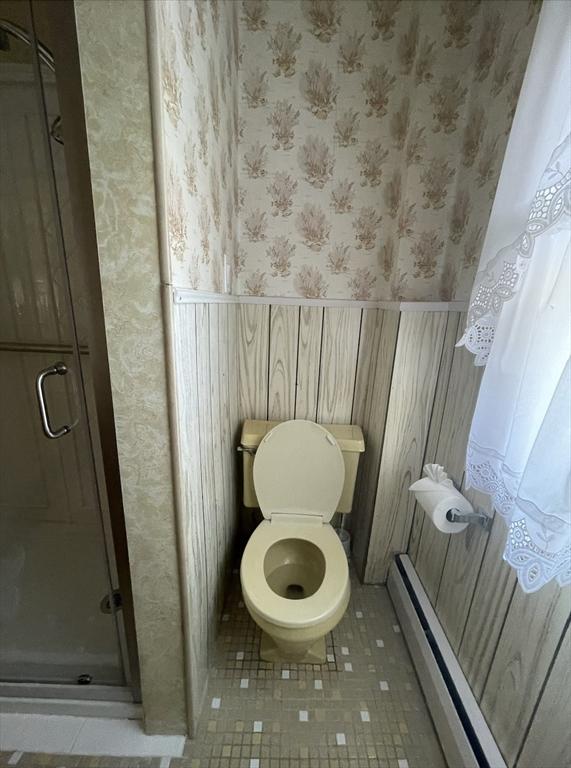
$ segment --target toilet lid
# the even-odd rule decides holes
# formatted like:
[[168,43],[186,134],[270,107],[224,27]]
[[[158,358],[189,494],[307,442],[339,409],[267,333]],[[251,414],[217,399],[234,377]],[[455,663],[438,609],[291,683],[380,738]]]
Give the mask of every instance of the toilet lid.
[[256,453],[253,469],[254,487],[263,516],[269,519],[273,515],[283,513],[291,515],[312,515],[322,517],[325,522],[329,522],[335,512],[343,489],[345,470],[342,453],[334,437],[321,426],[309,421],[295,420],[281,423],[272,429],[261,442]]

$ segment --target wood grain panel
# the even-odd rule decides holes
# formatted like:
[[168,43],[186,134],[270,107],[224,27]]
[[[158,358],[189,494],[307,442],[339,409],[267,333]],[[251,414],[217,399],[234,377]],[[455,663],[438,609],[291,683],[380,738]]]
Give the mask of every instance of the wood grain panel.
[[571,737],[569,725],[571,709],[571,627],[568,626],[551,671],[521,752],[516,764],[516,768],[535,768],[542,766],[553,768],[567,768],[571,763]]
[[[454,346],[458,337],[459,313],[450,312],[448,317],[441,361],[431,415],[426,447],[423,462],[423,466],[428,463],[435,463],[446,398],[454,354]],[[414,565],[415,564],[423,526],[425,518],[424,510],[416,503],[408,548],[408,553]]]
[[352,411],[361,318],[361,309],[327,308],[324,311],[322,349],[321,354],[317,419],[321,423],[350,423]]
[[[481,369],[474,368],[473,357],[465,348],[458,348],[454,351],[434,461],[444,467],[457,488],[461,488],[464,477],[466,449],[472,418],[480,383]],[[443,577],[448,550],[451,546],[454,553],[454,563],[461,569],[467,568],[467,563],[461,561],[462,553],[467,547],[474,554],[473,546],[480,537],[471,531],[450,536],[442,533],[424,516],[421,538],[418,550],[415,567],[431,601],[434,605]],[[455,607],[451,604],[452,596],[448,592],[452,587],[452,582],[456,583],[457,575],[451,573],[446,587],[448,600],[445,605],[454,611]],[[452,632],[452,615],[446,615],[450,622],[451,633],[458,638],[461,634],[461,628],[456,626]],[[477,573],[481,558],[472,561]],[[464,316],[460,322],[460,327],[464,328]]]
[[377,350],[374,367],[371,367],[366,389],[366,401],[362,424],[365,436],[365,453],[361,456],[354,509],[351,524],[353,539],[352,550],[354,563],[361,578],[364,574],[366,557],[369,541],[378,482],[379,465],[385,430],[385,426],[400,317],[400,312],[379,310],[376,320],[375,337],[379,331],[378,342],[373,342]]
[[[370,409],[370,391],[369,387],[373,382],[373,377],[380,345],[380,337],[382,329],[382,311],[375,309],[364,309],[362,315],[352,412],[351,423],[361,426],[366,446],[368,446],[368,413]],[[346,528],[351,534],[356,527],[360,509],[360,497],[361,479],[364,469],[365,454],[359,458],[358,471],[351,515],[344,522]],[[355,540],[353,535],[352,550],[355,546]]]
[[210,304],[209,309],[210,397],[210,437],[212,461],[213,489],[214,506],[212,510],[204,510],[206,531],[209,531],[209,521],[215,516],[217,533],[216,544],[216,561],[213,567],[215,569],[216,589],[214,596],[214,630],[217,635],[218,618],[222,610],[225,575],[225,557],[227,542],[227,532],[228,522],[225,482],[225,463],[222,444],[222,433],[224,429],[224,412],[222,404],[221,389],[223,385],[223,375],[225,351],[220,344],[220,317],[223,307],[219,304]]
[[[236,304],[228,306],[228,332],[229,344],[228,348],[229,368],[230,427],[231,431],[231,446],[232,450],[231,459],[232,474],[233,480],[232,484],[234,504],[238,505],[238,493],[239,485],[237,481],[237,473],[240,468],[236,448],[239,443],[241,427],[240,396],[239,357],[240,353],[239,336],[239,308]],[[235,513],[238,514],[238,506]]]
[[506,619],[493,660],[481,701],[481,708],[486,719],[492,726],[497,743],[509,765],[513,765],[523,740],[569,616],[569,591],[552,582],[536,593],[526,594],[517,585]]
[[[506,529],[501,518],[494,521],[491,536],[473,527],[453,537],[442,536],[417,513],[413,532],[410,528],[412,509],[408,487],[428,461],[442,463],[458,485],[462,484],[466,442],[479,383],[479,371],[473,368],[472,358],[462,349],[453,349],[458,327],[464,323],[457,313],[402,313],[378,310],[323,309],[310,307],[274,311],[270,322],[264,307],[253,305],[233,308],[239,318],[240,409],[263,410],[264,392],[272,413],[288,415],[284,403],[291,400],[291,363],[297,335],[296,416],[362,423],[367,444],[359,475],[355,508],[352,520],[354,562],[367,581],[383,581],[392,553],[404,550],[410,531],[409,543],[440,618],[476,696],[486,703],[486,715],[506,757],[512,766],[537,703],[564,626],[566,612],[551,595],[521,597],[513,572],[502,560]],[[522,751],[522,759],[536,760],[540,728],[541,709],[550,700],[545,692],[531,724],[528,752]],[[299,330],[287,317],[299,312]],[[485,507],[486,498],[474,496],[474,502]],[[525,725],[509,726],[514,719]]]
[[299,315],[299,308],[294,306],[280,305],[274,305],[270,309],[269,367],[268,400],[268,420],[287,420],[295,417],[295,404]]
[[464,348],[454,348],[453,359],[446,396],[436,455],[438,461],[441,455],[445,462],[446,470],[458,489],[462,484],[466,461],[466,449],[473,413],[479,390],[482,369],[474,367],[473,356]]
[[203,514],[198,391],[196,321],[196,305],[179,305],[174,307],[173,328],[174,361],[176,396],[175,410],[178,427],[179,454],[180,460],[179,475],[182,482],[181,494],[184,501],[184,517],[185,535],[182,544],[185,550],[189,580],[187,597],[193,637],[189,638],[193,680],[193,689],[196,693],[195,707],[199,702],[206,684],[208,649],[206,597],[207,592],[206,557]]
[[229,311],[232,305],[226,304],[218,304],[218,347],[219,351],[218,370],[218,388],[220,419],[220,450],[222,474],[223,496],[224,501],[223,508],[224,512],[223,527],[222,561],[221,568],[224,581],[228,564],[227,555],[230,544],[231,531],[233,524],[234,510],[232,500],[233,496],[231,481],[231,462],[233,457],[230,413],[229,390],[229,356],[228,319]]
[[447,313],[406,312],[401,315],[391,386],[374,513],[365,577],[366,582],[385,582],[390,561],[395,553],[406,551],[414,507],[414,500],[408,490],[411,483],[420,476],[447,322]]
[[239,341],[240,345],[239,366],[240,392],[240,411],[241,419],[267,419],[268,407],[269,305],[244,304],[239,306]]
[[238,374],[236,321],[237,315],[236,304],[220,305],[222,312],[219,325],[219,344],[221,351],[221,364],[220,368],[222,405],[224,416],[222,422],[222,441],[225,489],[225,536],[224,575],[228,574],[231,563],[238,522],[237,487],[236,465],[237,461],[237,432],[239,427],[238,404]]
[[323,317],[323,309],[319,307],[300,306],[296,390],[295,419],[317,420],[317,406]]
[[370,406],[369,388],[373,381],[380,344],[380,339],[382,328],[383,311],[376,309],[364,309],[362,313],[361,326],[353,402],[351,423],[362,426],[365,437],[367,431],[368,413]]
[[458,655],[459,661],[476,698],[480,700],[485,682],[492,662],[505,616],[511,602],[516,580],[514,570],[502,559],[506,538],[506,526],[501,516],[496,515],[492,526],[475,591],[471,603]]
[[[463,532],[448,537],[449,542],[436,603],[436,610],[447,637],[455,653],[458,653],[470,607],[471,601],[480,571],[481,564],[486,547],[489,533],[479,526],[470,525]],[[476,507],[480,507],[492,516],[488,498],[472,490],[461,489],[465,496]]]
[[216,638],[225,584],[237,527],[235,437],[239,425],[238,402],[237,314],[235,306],[219,304],[175,305],[173,329],[176,387],[176,408],[179,431],[180,476],[183,486],[181,490],[187,527],[185,542],[191,582],[188,595],[193,635],[190,641],[193,665],[198,665],[196,673],[201,686],[207,665],[207,653]]
[[202,510],[204,525],[204,545],[206,556],[206,577],[207,621],[208,643],[210,648],[216,633],[218,578],[218,544],[219,538],[214,469],[214,455],[212,435],[212,414],[210,352],[210,306],[205,304],[196,304],[197,351],[196,364],[198,379],[198,420],[200,435],[200,467],[202,479]]

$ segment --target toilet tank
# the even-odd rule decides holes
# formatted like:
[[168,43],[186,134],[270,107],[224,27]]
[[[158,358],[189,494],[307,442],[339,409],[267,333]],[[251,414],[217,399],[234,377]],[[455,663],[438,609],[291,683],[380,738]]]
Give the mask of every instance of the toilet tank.
[[[336,512],[344,514],[351,513],[359,458],[365,449],[363,434],[361,428],[355,425],[333,424],[323,424],[322,426],[334,436],[342,452],[345,465],[345,479],[342,493]],[[270,430],[281,421],[246,420],[243,425],[241,437],[241,446],[243,461],[243,502],[246,507],[254,508],[259,507],[253,483],[253,466],[255,453],[261,441]]]

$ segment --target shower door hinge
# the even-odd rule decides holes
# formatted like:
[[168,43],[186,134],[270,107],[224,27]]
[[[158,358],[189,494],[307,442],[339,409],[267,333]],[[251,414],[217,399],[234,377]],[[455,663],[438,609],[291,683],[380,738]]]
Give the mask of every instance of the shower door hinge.
[[119,590],[115,590],[111,593],[105,595],[102,599],[100,603],[100,609],[102,613],[109,614],[114,613],[122,608],[122,598],[121,594]]

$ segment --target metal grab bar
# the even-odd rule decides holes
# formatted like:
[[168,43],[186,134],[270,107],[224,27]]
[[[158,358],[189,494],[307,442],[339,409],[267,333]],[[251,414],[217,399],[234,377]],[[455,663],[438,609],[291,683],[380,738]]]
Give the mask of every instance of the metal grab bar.
[[63,425],[54,431],[51,427],[44,390],[44,382],[47,377],[54,375],[65,375],[69,372],[67,366],[62,362],[56,362],[55,364],[39,372],[36,379],[36,392],[39,406],[42,428],[47,438],[54,439],[60,438],[71,431],[71,426],[67,425]]

